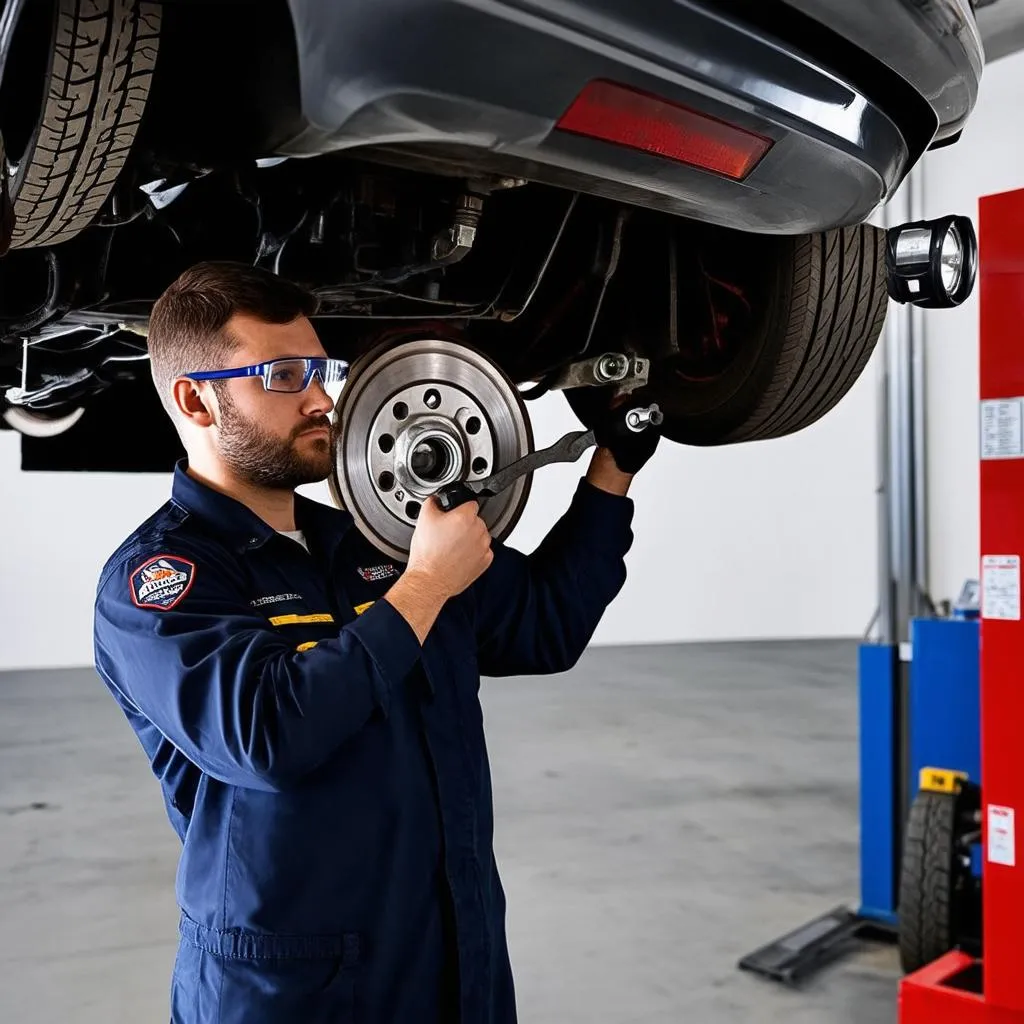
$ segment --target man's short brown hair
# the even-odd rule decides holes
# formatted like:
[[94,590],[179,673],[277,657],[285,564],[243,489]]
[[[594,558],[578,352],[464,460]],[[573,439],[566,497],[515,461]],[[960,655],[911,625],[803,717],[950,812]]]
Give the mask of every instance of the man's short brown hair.
[[313,316],[319,307],[316,297],[300,286],[265,270],[240,263],[204,262],[187,269],[166,289],[153,306],[149,321],[148,344],[153,379],[163,405],[173,417],[174,407],[169,387],[174,379],[189,372],[222,369],[238,343],[225,328],[231,317],[236,314],[249,315],[266,323],[279,324],[289,323],[301,316]]

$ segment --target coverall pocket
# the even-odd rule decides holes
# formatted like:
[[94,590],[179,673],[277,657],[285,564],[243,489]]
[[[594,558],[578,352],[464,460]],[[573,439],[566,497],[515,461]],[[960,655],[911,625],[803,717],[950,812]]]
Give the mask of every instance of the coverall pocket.
[[282,936],[207,929],[184,917],[172,991],[172,1024],[355,1024],[355,1002],[359,957],[359,936],[351,933],[334,936]]

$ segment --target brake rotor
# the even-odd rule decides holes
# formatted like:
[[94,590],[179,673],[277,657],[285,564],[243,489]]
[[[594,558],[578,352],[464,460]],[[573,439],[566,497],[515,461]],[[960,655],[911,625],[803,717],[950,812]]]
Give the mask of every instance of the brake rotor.
[[[525,406],[516,388],[497,365],[476,350],[447,340],[423,339],[371,351],[352,364],[334,413],[339,438],[335,467],[329,481],[333,502],[351,513],[359,530],[379,549],[399,561],[407,560],[413,530],[423,502],[441,487],[452,482],[478,480],[532,451],[533,438]],[[530,479],[528,475],[482,504],[480,513],[493,537],[500,540],[509,534],[518,521],[529,495]]]

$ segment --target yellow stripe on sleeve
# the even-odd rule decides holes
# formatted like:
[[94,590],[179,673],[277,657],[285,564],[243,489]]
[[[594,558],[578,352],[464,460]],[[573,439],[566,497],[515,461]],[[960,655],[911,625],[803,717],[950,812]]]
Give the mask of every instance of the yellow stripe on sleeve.
[[334,623],[333,615],[326,613],[319,613],[306,615],[288,614],[269,617],[269,623],[276,626],[315,623]]

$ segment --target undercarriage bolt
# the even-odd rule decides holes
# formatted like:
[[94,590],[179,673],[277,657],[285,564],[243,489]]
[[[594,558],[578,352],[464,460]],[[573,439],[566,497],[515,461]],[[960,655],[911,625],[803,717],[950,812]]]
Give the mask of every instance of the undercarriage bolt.
[[626,425],[632,432],[639,432],[651,425],[658,426],[663,422],[664,417],[659,408],[656,404],[645,408],[631,409],[626,416]]
[[611,353],[601,357],[597,364],[596,371],[598,378],[603,381],[615,381],[624,378],[628,370],[628,360],[623,354]]

